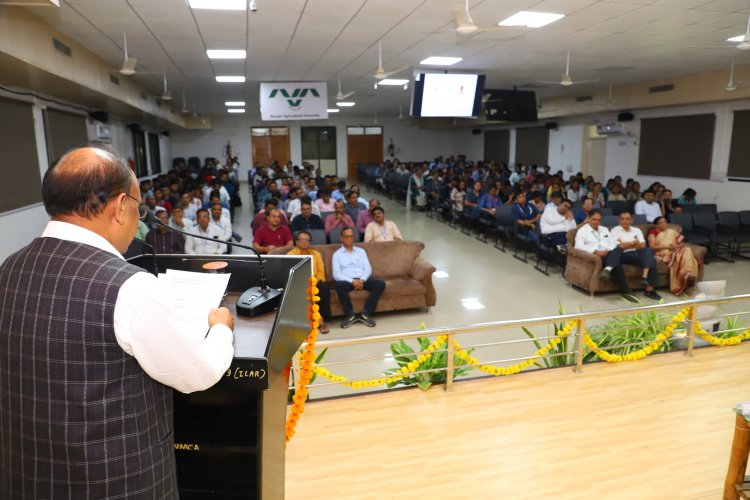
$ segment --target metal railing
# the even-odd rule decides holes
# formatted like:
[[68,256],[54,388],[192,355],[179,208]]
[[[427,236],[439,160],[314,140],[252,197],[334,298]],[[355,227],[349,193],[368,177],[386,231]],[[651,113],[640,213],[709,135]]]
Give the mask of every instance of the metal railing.
[[[318,366],[323,367],[335,372],[348,366],[357,366],[393,360],[401,355],[371,356],[357,357],[345,352],[339,359],[328,361],[330,353],[344,348],[377,344],[388,344],[425,337],[447,336],[447,341],[443,347],[432,352],[445,352],[447,356],[445,368],[422,369],[416,370],[412,374],[432,373],[446,371],[445,390],[452,391],[456,369],[478,366],[474,364],[454,365],[455,339],[461,338],[461,347],[465,350],[494,348],[503,352],[502,358],[482,361],[480,365],[494,365],[528,360],[534,356],[511,355],[514,347],[536,342],[546,342],[555,337],[555,331],[547,335],[534,336],[526,334],[529,338],[499,339],[475,339],[479,334],[494,336],[499,333],[514,329],[560,325],[575,321],[577,325],[570,335],[567,352],[553,352],[543,357],[549,359],[561,356],[570,356],[574,361],[570,365],[575,373],[581,373],[587,351],[582,335],[591,328],[600,332],[604,325],[596,324],[597,320],[609,319],[638,314],[676,312],[691,307],[689,316],[684,323],[686,343],[685,356],[692,357],[695,345],[696,316],[700,306],[720,306],[750,301],[750,293],[726,297],[695,299],[636,307],[631,307],[491,322],[460,326],[407,331],[394,333],[336,339],[319,339],[316,345],[316,353],[328,348],[328,353]],[[739,328],[725,329],[718,328],[722,319],[750,315],[750,308],[736,312],[722,313],[715,311],[706,322],[713,321],[717,327],[712,333],[737,332]],[[356,375],[348,380],[352,382],[363,381],[383,376],[382,370],[367,376],[360,376],[361,369],[348,370]],[[620,345],[610,345],[601,348],[607,350],[648,344],[652,339]],[[314,388],[335,385],[336,382],[321,382],[319,378],[308,387]],[[650,328],[663,327],[669,322],[662,320],[649,323]],[[417,356],[428,353],[416,349],[411,355]],[[296,373],[299,360],[295,360],[294,369]],[[747,328],[750,324],[741,327]]]

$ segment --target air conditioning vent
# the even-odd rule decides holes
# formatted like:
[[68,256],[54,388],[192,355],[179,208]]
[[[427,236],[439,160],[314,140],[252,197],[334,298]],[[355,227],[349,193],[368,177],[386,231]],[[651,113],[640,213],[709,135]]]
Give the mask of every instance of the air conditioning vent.
[[72,57],[72,49],[68,46],[56,38],[53,38],[53,44],[55,49],[69,57]]
[[110,78],[110,82],[114,84],[119,86],[120,84],[120,80],[114,75],[110,74],[109,76]]
[[610,135],[625,135],[627,132],[625,123],[621,122],[612,122],[608,123],[601,123],[597,125],[597,134],[605,136]]
[[675,87],[674,84],[664,84],[666,85],[662,85],[651,87],[648,90],[649,93],[653,93],[666,92],[673,91]]

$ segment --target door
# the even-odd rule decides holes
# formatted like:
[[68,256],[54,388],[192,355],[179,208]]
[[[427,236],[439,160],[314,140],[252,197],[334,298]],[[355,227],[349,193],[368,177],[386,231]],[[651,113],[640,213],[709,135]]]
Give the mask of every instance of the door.
[[383,128],[379,126],[370,126],[366,127],[348,126],[347,131],[347,178],[350,183],[358,177],[356,165],[359,163],[378,164],[382,162],[384,154]]
[[337,175],[337,169],[336,127],[330,126],[303,126],[301,129],[301,139],[302,161],[308,162],[321,170],[322,175]]
[[252,160],[254,165],[258,165],[269,166],[275,159],[281,166],[291,159],[290,148],[289,131],[288,127],[251,127]]
[[584,149],[582,171],[585,177],[591,175],[596,181],[604,183],[606,181],[605,176],[605,168],[607,140],[605,136],[598,135],[596,131],[596,125],[587,126],[587,131]]

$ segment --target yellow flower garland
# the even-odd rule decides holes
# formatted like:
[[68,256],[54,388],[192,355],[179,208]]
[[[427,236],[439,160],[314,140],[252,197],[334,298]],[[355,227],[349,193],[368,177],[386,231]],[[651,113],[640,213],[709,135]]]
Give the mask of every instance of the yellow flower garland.
[[307,290],[308,296],[307,300],[311,303],[308,307],[308,318],[310,322],[310,333],[308,334],[301,358],[301,365],[299,377],[293,398],[293,402],[286,422],[285,437],[286,443],[291,439],[295,432],[296,425],[301,415],[304,411],[304,404],[308,395],[308,386],[313,375],[315,355],[315,342],[319,333],[318,329],[321,316],[319,312],[319,307],[316,303],[321,299],[318,296],[317,280],[314,276],[309,279],[310,286]]
[[440,349],[444,345],[447,340],[447,336],[443,335],[438,337],[435,341],[428,346],[425,353],[418,356],[415,360],[410,362],[405,366],[400,368],[399,372],[391,375],[368,380],[352,381],[345,377],[334,375],[325,368],[318,366],[314,366],[313,370],[316,374],[329,380],[355,389],[359,389],[367,387],[376,387],[387,384],[393,383],[401,379],[418,370],[419,366],[427,360],[435,351]]
[[494,376],[506,376],[515,374],[533,365],[539,359],[545,356],[565,338],[569,336],[573,329],[578,323],[578,321],[570,321],[563,329],[556,332],[556,337],[551,339],[545,347],[540,349],[530,358],[520,363],[506,367],[497,367],[489,365],[483,365],[460,346],[458,342],[454,341],[457,356],[471,365],[475,365],[477,369]]
[[745,340],[750,339],[750,328],[735,336],[724,338],[717,337],[712,335],[703,328],[700,322],[696,321],[695,330],[694,330],[697,335],[710,344],[716,346],[726,346],[737,345]]

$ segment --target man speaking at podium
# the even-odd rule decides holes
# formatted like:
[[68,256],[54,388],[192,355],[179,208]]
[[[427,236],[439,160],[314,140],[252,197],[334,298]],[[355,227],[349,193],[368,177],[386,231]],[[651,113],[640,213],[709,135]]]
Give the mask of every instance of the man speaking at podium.
[[133,238],[140,219],[145,215],[136,178],[125,162],[100,149],[82,148],[70,152],[45,174],[42,187],[45,209],[52,218],[41,236],[0,264],[0,495],[4,498],[108,498],[178,498],[173,441],[172,387],[184,393],[208,389],[220,379],[232,361],[233,316],[226,308],[212,309],[204,326],[181,323],[164,296],[155,277],[126,262],[121,255]]

